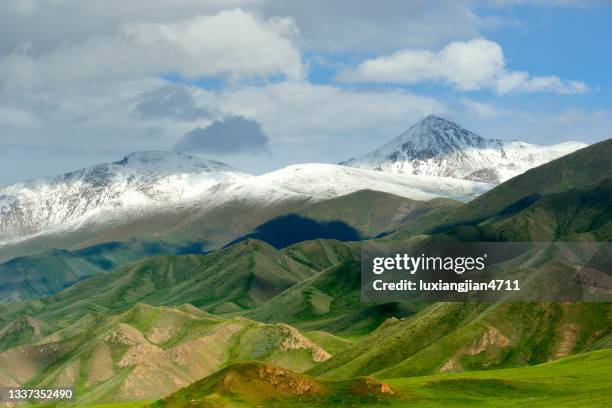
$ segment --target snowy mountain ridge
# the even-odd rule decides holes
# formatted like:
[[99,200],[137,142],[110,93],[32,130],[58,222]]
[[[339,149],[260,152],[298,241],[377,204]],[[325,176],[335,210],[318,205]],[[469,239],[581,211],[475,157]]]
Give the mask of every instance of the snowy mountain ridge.
[[438,197],[467,201],[487,191],[497,183],[585,146],[581,143],[571,142],[548,146],[539,146],[522,142],[486,139],[440,117],[428,116],[395,139],[366,156],[337,165],[325,164],[308,164],[292,165],[257,177],[223,163],[172,152],[152,151],[131,153],[118,162],[97,165],[55,177],[36,181],[19,183],[0,188],[0,246],[47,235],[75,231],[96,231],[109,227],[126,225],[128,221],[143,220],[152,215],[207,212],[225,207],[231,202],[247,203],[247,208],[265,208],[289,202],[308,202],[328,199],[366,189],[379,191],[417,200],[427,200]]
[[114,163],[101,164],[47,179],[13,184],[0,189],[0,242],[16,240],[48,230],[73,226],[83,220],[93,218],[108,212],[130,210],[147,211],[156,207],[172,205],[194,197],[217,183],[252,176],[223,163],[201,159],[178,153],[149,151],[133,153]]
[[579,142],[566,142],[549,146],[536,145],[518,141],[509,141],[494,139],[487,139],[467,130],[448,120],[436,116],[430,115],[413,126],[396,138],[374,151],[362,157],[339,163],[346,166],[392,173],[446,177],[491,183],[497,184],[535,167],[587,146]]
[[42,234],[76,230],[80,228],[91,228],[96,225],[120,225],[126,221],[163,211],[185,209],[208,210],[221,207],[230,200],[241,200],[264,206],[290,200],[318,201],[365,189],[376,190],[418,200],[446,197],[466,201],[479,195],[491,188],[490,184],[431,176],[427,177],[385,173],[329,164],[310,164],[294,165],[259,176],[250,175],[225,164],[170,152],[137,152],[129,155],[117,162],[98,165],[56,177],[33,182],[14,184],[0,189],[0,245],[24,240]]

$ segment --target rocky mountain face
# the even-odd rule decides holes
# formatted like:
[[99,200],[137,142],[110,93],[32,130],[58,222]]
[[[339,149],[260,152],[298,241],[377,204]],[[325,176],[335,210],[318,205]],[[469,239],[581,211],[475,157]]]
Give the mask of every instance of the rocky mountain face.
[[414,125],[395,139],[376,150],[362,157],[341,163],[347,166],[393,173],[446,177],[498,184],[530,169],[587,146],[578,142],[567,142],[549,146],[536,145],[518,141],[508,141],[484,138],[463,128],[452,122],[442,118],[430,115]]

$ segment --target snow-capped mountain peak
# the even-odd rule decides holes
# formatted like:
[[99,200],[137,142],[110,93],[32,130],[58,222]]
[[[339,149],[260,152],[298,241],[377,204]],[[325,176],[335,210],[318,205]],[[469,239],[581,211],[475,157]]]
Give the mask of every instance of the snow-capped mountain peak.
[[375,151],[384,154],[393,155],[397,158],[404,157],[409,157],[422,160],[442,154],[448,154],[457,151],[465,150],[467,148],[485,148],[488,141],[482,137],[462,128],[451,121],[433,115],[429,115],[411,127],[397,138],[385,145],[380,149]]
[[491,183],[499,183],[515,176],[531,168],[545,163],[584,147],[585,143],[569,142],[546,146],[535,145],[523,142],[494,139],[486,139],[443,118],[429,115],[396,138],[374,151],[360,158],[350,160],[340,164],[348,166],[402,174],[423,175],[458,178]]
[[82,221],[98,217],[102,221],[107,217],[118,217],[121,213],[132,212],[142,213],[194,199],[204,191],[221,182],[252,177],[252,176],[223,163],[172,152],[146,151],[132,153],[117,162],[96,165],[47,179],[13,184],[0,189],[0,242],[35,235],[41,232],[78,225]]

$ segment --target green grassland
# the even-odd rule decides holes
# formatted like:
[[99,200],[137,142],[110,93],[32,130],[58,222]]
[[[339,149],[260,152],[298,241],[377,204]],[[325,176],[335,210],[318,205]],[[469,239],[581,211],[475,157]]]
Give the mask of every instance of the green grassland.
[[[229,366],[210,376],[178,391],[160,401],[134,401],[115,403],[78,405],[87,408],[138,408],[142,407],[163,408],[207,407],[308,407],[342,406],[439,408],[452,407],[561,407],[584,408],[609,407],[612,403],[612,349],[580,354],[533,366],[527,367],[398,378],[379,381],[367,377],[346,381],[327,381],[256,362],[245,362]],[[57,406],[48,404],[44,407]]]
[[454,407],[546,407],[550,406],[573,407],[609,407],[612,402],[612,349],[577,355],[531,367],[413,377],[378,381],[366,377],[345,381],[327,381],[272,368],[256,363],[243,363],[229,367],[166,398],[151,405],[155,408],[210,407],[251,407],[255,406],[278,407],[366,406],[371,407],[416,407],[431,408]]
[[608,349],[568,357],[555,361],[529,367],[484,371],[465,372],[460,374],[440,375],[395,379],[385,381],[409,398],[410,403],[393,403],[387,406],[411,406],[427,408],[450,407],[563,407],[608,407],[612,405],[612,350]]

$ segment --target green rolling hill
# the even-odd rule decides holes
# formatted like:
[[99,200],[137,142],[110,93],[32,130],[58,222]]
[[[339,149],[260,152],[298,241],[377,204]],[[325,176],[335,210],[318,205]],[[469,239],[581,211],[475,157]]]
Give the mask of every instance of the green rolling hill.
[[190,303],[216,313],[228,313],[250,308],[262,303],[297,283],[317,273],[314,269],[297,261],[267,244],[259,241],[247,240],[228,248],[205,255],[157,256],[146,259],[117,269],[111,272],[91,278],[72,286],[53,296],[30,302],[5,305],[9,314],[30,314],[56,321],[77,319],[88,313],[113,313],[124,310],[135,303],[142,302],[157,305],[172,305]]
[[362,303],[360,289],[361,279],[360,262],[349,260],[338,264],[323,271],[316,275],[297,284],[260,306],[243,314],[248,317],[256,320],[270,322],[289,322],[301,328],[309,330],[323,330],[344,335],[353,336],[368,333],[377,327],[388,318],[396,316],[403,317],[412,315],[427,305],[422,302]]
[[[73,387],[78,398],[74,402],[78,405],[92,402],[119,401],[162,397],[236,361],[257,360],[274,364],[300,372],[332,356],[329,352],[293,327],[285,324],[268,325],[242,318],[225,319],[202,311],[189,304],[170,308],[138,304],[120,314],[101,316],[87,315],[65,328],[39,338],[30,345],[12,348],[0,353],[0,381],[10,386],[45,387]],[[326,345],[337,348],[332,337],[324,338]]]
[[388,403],[396,399],[396,392],[389,385],[370,378],[360,378],[336,382],[321,380],[305,375],[301,375],[280,367],[254,361],[234,364],[165,398],[150,405],[151,408],[195,407],[235,407],[268,406],[276,407],[291,406],[353,406],[374,403]]
[[203,253],[202,245],[197,243],[181,246],[157,240],[132,239],[124,242],[109,242],[71,251],[56,249],[33,255],[18,257],[4,263],[0,264],[0,302],[19,301],[47,296],[55,293],[84,279],[107,272],[123,265],[135,262],[145,257],[162,254],[176,254]]

